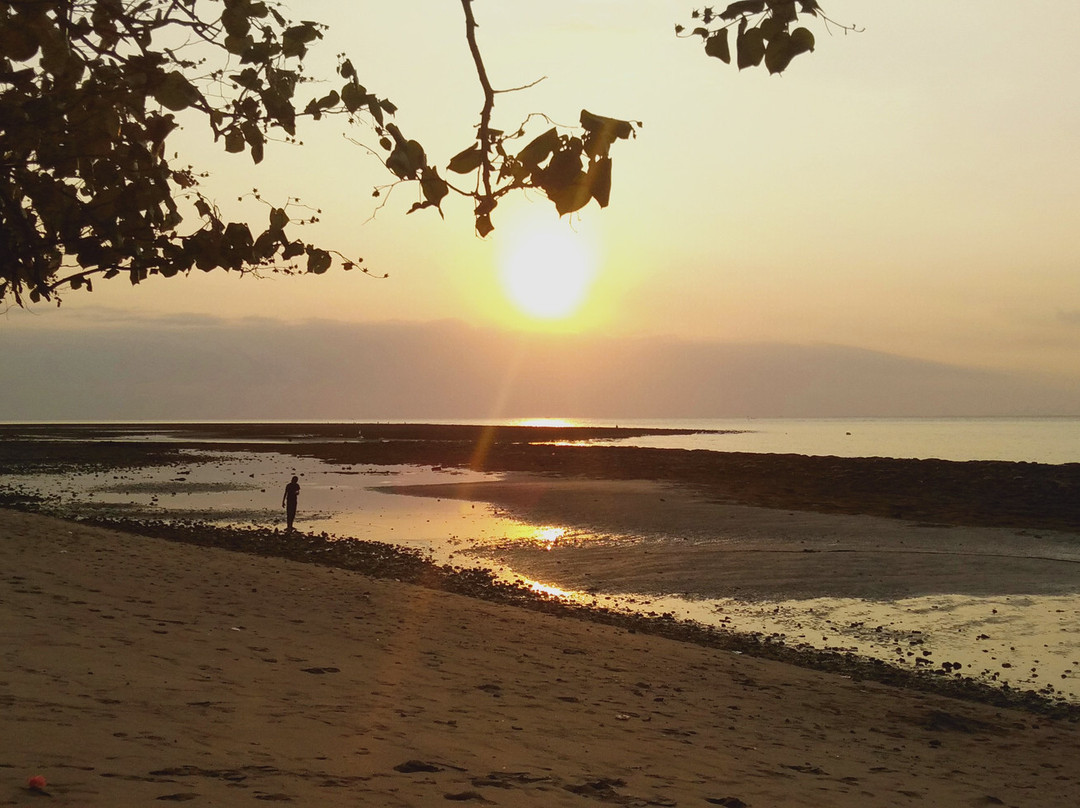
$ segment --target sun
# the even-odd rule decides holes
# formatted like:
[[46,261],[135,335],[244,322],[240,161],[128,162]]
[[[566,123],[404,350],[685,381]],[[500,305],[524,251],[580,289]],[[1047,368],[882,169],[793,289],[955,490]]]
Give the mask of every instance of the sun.
[[589,243],[564,222],[555,222],[543,225],[533,225],[528,231],[512,237],[511,245],[500,261],[501,282],[506,296],[520,312],[540,320],[554,320],[565,319],[578,311],[586,300],[595,274],[595,259]]

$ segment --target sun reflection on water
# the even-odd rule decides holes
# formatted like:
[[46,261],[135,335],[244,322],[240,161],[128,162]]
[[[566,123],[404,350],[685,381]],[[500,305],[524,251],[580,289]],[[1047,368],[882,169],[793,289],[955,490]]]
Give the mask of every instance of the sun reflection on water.
[[534,581],[527,581],[527,584],[532,591],[545,595],[569,601],[576,601],[581,599],[579,593]]
[[537,530],[533,538],[534,541],[545,549],[549,550],[553,549],[558,542],[567,532],[565,528],[559,527],[547,527]]
[[524,418],[511,421],[511,425],[515,426],[530,427],[570,427],[581,426],[581,423],[570,419],[558,418]]

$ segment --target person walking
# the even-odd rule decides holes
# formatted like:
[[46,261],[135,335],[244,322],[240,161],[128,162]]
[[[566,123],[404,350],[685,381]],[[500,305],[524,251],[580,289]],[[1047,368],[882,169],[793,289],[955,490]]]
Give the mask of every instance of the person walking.
[[288,531],[293,529],[293,523],[296,515],[298,499],[300,488],[298,481],[298,477],[294,475],[285,488],[282,501],[282,506],[286,508],[287,526]]

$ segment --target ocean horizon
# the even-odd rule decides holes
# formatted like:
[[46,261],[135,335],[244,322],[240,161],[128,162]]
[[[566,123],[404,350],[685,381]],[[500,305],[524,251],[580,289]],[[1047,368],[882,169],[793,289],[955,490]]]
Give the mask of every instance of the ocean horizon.
[[[140,427],[201,424],[338,424],[393,423],[483,425],[613,427],[632,429],[693,430],[693,434],[639,436],[590,443],[653,448],[848,457],[879,457],[965,461],[976,460],[1060,464],[1080,462],[1080,416],[878,417],[762,418],[723,418],[711,419],[661,418],[649,419],[612,417],[592,418],[543,416],[539,417],[457,418],[195,419],[64,421],[3,421],[4,425],[49,426],[129,426]],[[141,431],[130,438],[148,439],[155,437],[168,440],[170,436]]]

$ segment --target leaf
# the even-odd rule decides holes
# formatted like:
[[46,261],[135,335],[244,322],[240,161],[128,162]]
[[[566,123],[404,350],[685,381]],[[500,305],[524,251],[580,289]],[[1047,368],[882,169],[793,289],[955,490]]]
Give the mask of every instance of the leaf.
[[605,156],[609,153],[610,147],[616,139],[626,139],[635,133],[631,122],[593,114],[583,109],[580,115],[580,123],[587,133],[584,143],[585,152],[592,158]]
[[607,207],[610,199],[612,168],[612,161],[608,156],[594,161],[590,166],[587,176],[587,181],[591,197],[596,200],[601,208]]
[[765,20],[758,26],[765,40],[770,41],[777,37],[787,33],[788,23],[775,16],[772,16]]
[[368,95],[366,98],[369,112],[375,120],[380,126],[384,124],[383,108],[377,101],[376,97],[372,95]]
[[537,167],[553,153],[560,146],[560,140],[557,129],[553,127],[534,139],[521,150],[516,156],[517,161],[531,170]]
[[794,57],[801,53],[814,50],[814,38],[811,32],[803,27],[790,34],[784,34],[773,39],[766,50],[765,59],[766,66],[771,74],[782,73],[788,66]]
[[254,260],[259,261],[265,261],[271,258],[276,253],[280,235],[280,231],[268,230],[262,233],[255,241],[252,252]]
[[606,133],[611,134],[611,140],[618,139],[628,139],[633,133],[633,125],[628,121],[597,115],[583,109],[580,114],[579,120],[582,127],[593,134]]
[[302,241],[296,240],[286,245],[282,252],[282,257],[285,261],[303,254],[306,250],[306,248]]
[[241,55],[241,63],[245,64],[254,63],[264,64],[268,62],[282,50],[282,47],[275,42],[270,41],[251,44]]
[[245,223],[232,222],[227,225],[224,234],[224,239],[227,245],[231,250],[238,251],[242,251],[250,249],[253,244],[253,239],[249,228]]
[[403,140],[397,144],[386,162],[388,168],[401,179],[415,179],[417,173],[426,163],[424,151],[420,144],[413,140],[407,141]]
[[280,231],[288,224],[290,220],[287,214],[283,209],[277,208],[272,208],[269,217],[270,225],[272,229]]
[[450,161],[447,167],[449,171],[461,174],[467,174],[477,169],[482,164],[482,152],[479,146],[472,146],[455,155]]
[[556,153],[548,167],[542,172],[540,185],[546,191],[558,190],[563,189],[575,182],[584,175],[581,169],[581,160],[578,154],[567,150]]
[[263,160],[265,137],[259,127],[251,122],[245,122],[241,128],[245,139],[250,146],[253,160],[257,164]]
[[486,214],[478,214],[475,219],[475,229],[477,233],[481,238],[485,237],[493,231],[494,227],[491,221],[490,215]]
[[308,44],[322,37],[322,33],[318,29],[317,25],[309,21],[305,21],[297,25],[290,27],[283,32],[283,37],[290,37],[302,43]]
[[795,54],[791,49],[791,36],[785,33],[774,37],[767,47],[765,55],[765,64],[770,74],[781,73],[788,65]]
[[366,95],[362,87],[354,82],[351,82],[343,86],[341,93],[341,99],[347,109],[350,113],[354,112],[364,104]]
[[179,111],[187,108],[197,103],[201,97],[197,89],[178,71],[173,71],[166,74],[164,78],[153,93],[154,98],[163,106],[173,111]]
[[587,204],[592,197],[585,174],[581,172],[574,181],[563,187],[546,191],[549,198],[553,201],[560,216],[579,210]]
[[249,67],[245,69],[240,73],[231,75],[230,79],[240,86],[248,90],[257,91],[262,88],[262,81],[259,75],[254,69]]
[[797,55],[806,52],[813,52],[816,42],[813,33],[808,29],[801,27],[791,32],[791,45],[795,50]]
[[755,27],[740,33],[737,39],[737,64],[739,69],[760,65],[765,55],[765,44],[761,31]]
[[765,0],[740,0],[742,1],[732,3],[719,15],[721,19],[728,20],[733,20],[741,16],[760,13],[764,10],[766,4]]
[[[268,89],[260,94],[267,116],[279,125],[290,135],[295,135],[295,122],[296,110],[290,101],[279,91],[275,89]],[[248,117],[257,118],[258,114],[257,108],[245,113]]]
[[323,274],[329,269],[332,264],[332,257],[328,251],[308,246],[306,251],[308,256],[306,272],[314,274]]
[[334,107],[340,102],[340,97],[336,91],[332,91],[328,94],[320,99],[312,99],[305,108],[304,113],[309,114],[316,120],[320,120],[324,110]]
[[768,0],[768,5],[772,13],[772,18],[786,24],[797,20],[797,12],[795,6],[795,0]]
[[232,153],[239,153],[244,151],[246,141],[243,133],[237,129],[229,129],[225,136],[225,147],[227,152]]
[[813,50],[814,40],[812,33],[804,28],[800,28],[790,35],[786,34],[776,38],[770,43],[765,56],[766,66],[771,74],[781,73],[790,63],[793,58],[801,53]]
[[437,207],[449,192],[448,184],[440,177],[435,169],[425,168],[420,183],[422,191],[427,202]]
[[281,49],[283,57],[303,57],[307,50],[306,45],[323,36],[312,23],[304,23],[284,30],[281,40]]
[[725,63],[730,64],[731,59],[730,48],[728,40],[728,30],[725,28],[715,33],[705,41],[705,52],[709,56],[721,59]]
[[539,176],[537,185],[542,188],[550,200],[554,202],[560,215],[573,212],[583,207],[591,198],[591,192],[587,174],[581,170],[581,159],[578,151],[571,149],[564,149],[554,155],[549,166]]
[[271,68],[267,70],[268,85],[284,98],[289,100],[293,97],[296,86],[300,79],[298,71]]
[[29,61],[37,53],[39,45],[38,38],[30,27],[20,24],[8,23],[0,26],[0,55],[17,62]]
[[250,29],[250,22],[246,14],[245,14],[235,6],[231,7],[227,5],[221,16],[221,22],[227,34],[234,37],[245,37],[248,33]]
[[[61,76],[73,59],[73,52],[65,38],[59,35],[50,27],[46,27],[41,33],[40,43],[41,53],[40,65],[43,69],[55,76]],[[81,59],[77,62],[81,65]]]

